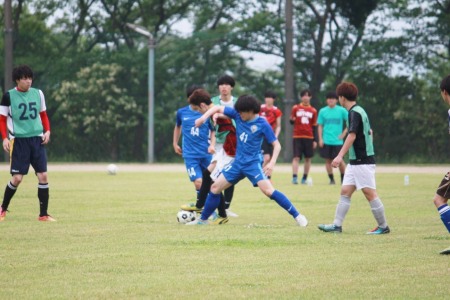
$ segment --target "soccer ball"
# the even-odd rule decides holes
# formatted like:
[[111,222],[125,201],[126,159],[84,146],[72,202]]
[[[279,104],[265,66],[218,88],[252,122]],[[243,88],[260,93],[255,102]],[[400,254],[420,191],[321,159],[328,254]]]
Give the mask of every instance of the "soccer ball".
[[184,224],[195,220],[197,216],[196,213],[196,212],[181,210],[177,213],[177,219],[179,223]]
[[107,167],[107,171],[109,175],[115,175],[117,173],[118,167],[114,164],[109,164]]

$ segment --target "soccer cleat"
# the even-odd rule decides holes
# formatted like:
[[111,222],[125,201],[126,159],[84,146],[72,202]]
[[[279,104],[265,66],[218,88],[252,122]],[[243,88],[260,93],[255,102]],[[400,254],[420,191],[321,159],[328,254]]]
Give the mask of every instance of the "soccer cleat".
[[37,219],[40,221],[45,222],[56,222],[56,219],[55,219],[49,215],[45,215],[47,216],[41,216]]
[[302,179],[301,182],[302,185],[306,185],[307,183],[307,179]]
[[324,224],[320,224],[319,226],[318,224],[318,229],[322,230],[320,231],[329,232],[342,233],[342,226],[338,226],[334,224],[330,224],[326,225]]
[[304,227],[306,227],[308,225],[308,221],[304,215],[300,214],[295,218],[295,219],[299,226]]
[[370,231],[365,234],[373,235],[386,234],[390,233],[390,230],[388,226],[386,228],[382,228],[378,226],[379,227],[377,227]]
[[225,218],[219,216],[219,217],[214,220],[209,222],[209,224],[216,225],[221,225],[225,224],[230,220],[227,217]]
[[200,208],[196,207],[195,203],[189,203],[191,204],[181,205],[181,209],[186,211],[190,211],[201,212],[202,210],[202,208]]
[[297,177],[293,177],[292,179],[292,183],[294,184],[298,184],[298,178]]
[[440,254],[445,255],[449,255],[450,253],[450,247],[447,248],[440,252]]
[[6,210],[2,210],[4,209],[1,207],[0,208],[0,222],[3,221],[4,221],[6,214]]
[[334,180],[335,179],[330,180],[329,186],[330,185],[335,185],[336,184]]
[[186,223],[186,225],[209,225],[209,221],[208,220],[196,219],[196,220]]
[[234,217],[234,218],[238,217],[238,215],[230,210],[228,209],[226,209],[227,216],[230,217]]

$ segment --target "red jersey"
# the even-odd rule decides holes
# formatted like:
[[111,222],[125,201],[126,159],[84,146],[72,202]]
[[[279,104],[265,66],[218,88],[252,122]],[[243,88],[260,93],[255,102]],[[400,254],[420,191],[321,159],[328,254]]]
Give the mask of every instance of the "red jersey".
[[271,126],[274,132],[275,132],[277,123],[277,118],[281,117],[282,115],[282,113],[280,109],[275,106],[273,106],[270,108],[267,107],[266,104],[262,104],[261,107],[259,115],[267,120],[268,122]]
[[294,120],[293,138],[303,138],[314,139],[313,126],[317,126],[317,118],[318,114],[316,109],[310,105],[303,105],[303,103],[299,103],[301,104],[294,105],[291,112],[291,119],[295,119]]

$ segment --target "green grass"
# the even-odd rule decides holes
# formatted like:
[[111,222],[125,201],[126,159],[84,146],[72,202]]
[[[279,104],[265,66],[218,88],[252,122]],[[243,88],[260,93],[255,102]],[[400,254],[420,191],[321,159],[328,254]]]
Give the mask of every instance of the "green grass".
[[317,230],[317,224],[332,222],[339,195],[339,186],[328,186],[325,173],[313,173],[314,187],[291,185],[289,173],[275,173],[274,185],[289,197],[311,223],[306,229],[297,227],[293,219],[272,201],[266,198],[245,179],[237,187],[231,209],[241,216],[222,226],[182,226],[175,221],[179,206],[193,199],[193,187],[184,173],[121,172],[115,177],[101,172],[51,172],[50,177],[50,212],[59,222],[43,223],[37,221],[36,179],[31,175],[27,175],[11,203],[5,222],[0,223],[0,299],[276,299],[443,299],[449,296],[446,283],[450,269],[449,257],[438,255],[439,250],[450,246],[450,236],[442,224],[431,199],[443,175],[429,174],[410,174],[411,186],[403,186],[403,174],[377,174],[378,192],[385,206],[391,234],[380,236],[367,236],[364,232],[376,226],[368,204],[360,192],[355,194],[341,234],[327,234]]

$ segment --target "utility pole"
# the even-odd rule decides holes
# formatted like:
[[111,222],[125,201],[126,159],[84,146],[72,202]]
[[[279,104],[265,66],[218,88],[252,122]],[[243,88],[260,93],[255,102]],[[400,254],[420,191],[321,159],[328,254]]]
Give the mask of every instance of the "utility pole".
[[154,50],[156,46],[155,40],[152,34],[146,29],[141,26],[133,24],[127,23],[126,22],[126,26],[138,33],[147,37],[148,39],[148,46],[149,50],[148,55],[148,114],[148,154],[147,152],[148,163],[154,163],[154,63]]
[[[13,36],[12,13],[12,0],[5,0],[4,3],[4,84],[4,88],[3,92],[7,91],[14,87],[12,79],[13,54]],[[7,162],[9,159],[9,153],[3,152],[3,160]]]
[[285,76],[285,83],[284,116],[284,161],[289,162],[292,158],[293,153],[292,142],[292,133],[293,129],[290,123],[290,116],[292,107],[295,102],[294,99],[294,79],[293,56],[293,0],[285,0],[285,20],[286,33],[285,56],[285,68],[284,72]]
[[5,77],[4,86],[4,92],[5,92],[12,88],[14,85],[12,81],[13,51],[13,36],[12,13],[12,0],[4,0],[4,21],[5,19],[4,28],[4,70],[4,79]]

